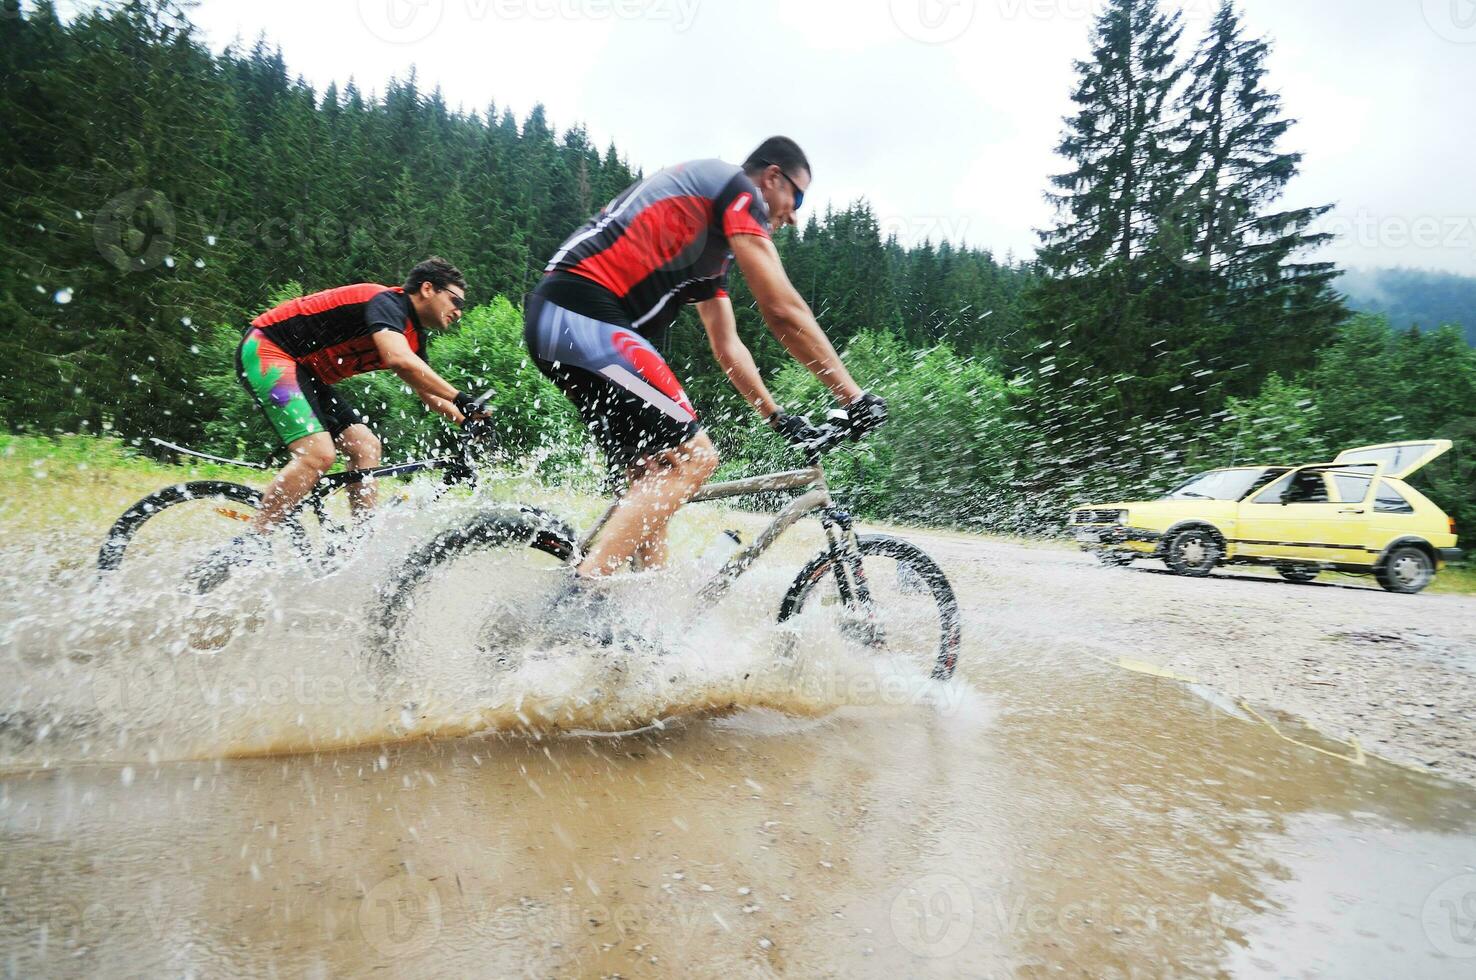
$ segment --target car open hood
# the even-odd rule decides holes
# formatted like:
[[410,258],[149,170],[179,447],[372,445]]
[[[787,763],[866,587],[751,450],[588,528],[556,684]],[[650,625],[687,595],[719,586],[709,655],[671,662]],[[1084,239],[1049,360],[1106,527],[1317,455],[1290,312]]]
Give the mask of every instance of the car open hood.
[[1333,462],[1337,464],[1384,463],[1385,475],[1400,479],[1405,478],[1446,452],[1452,447],[1452,441],[1445,439],[1399,442],[1348,449],[1341,452]]

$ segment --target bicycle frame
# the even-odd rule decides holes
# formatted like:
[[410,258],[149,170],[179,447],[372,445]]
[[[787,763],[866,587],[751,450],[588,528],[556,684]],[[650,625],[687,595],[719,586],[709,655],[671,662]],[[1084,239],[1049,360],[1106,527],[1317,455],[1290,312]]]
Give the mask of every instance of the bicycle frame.
[[[818,511],[832,556],[841,559],[834,564],[838,572],[837,585],[843,599],[849,604],[854,596],[866,603],[870,598],[854,537],[851,516],[836,507],[829,491],[823,468],[817,460],[805,468],[704,485],[688,503],[706,502],[761,492],[810,489],[784,507],[752,543],[730,558],[698,592],[699,599],[710,604],[719,601],[736,580],[787,530],[803,518]],[[576,565],[620,505],[618,497],[581,538],[569,562]]]
[[371,479],[386,477],[405,477],[424,471],[444,470],[446,474],[444,482],[434,493],[437,498],[448,486],[465,483],[475,486],[477,479],[477,469],[471,454],[471,443],[464,439],[461,453],[457,456],[449,456],[410,461],[364,470],[348,470],[324,475],[298,506],[298,512],[310,508],[321,524],[331,524],[324,507],[324,500],[337,491]]

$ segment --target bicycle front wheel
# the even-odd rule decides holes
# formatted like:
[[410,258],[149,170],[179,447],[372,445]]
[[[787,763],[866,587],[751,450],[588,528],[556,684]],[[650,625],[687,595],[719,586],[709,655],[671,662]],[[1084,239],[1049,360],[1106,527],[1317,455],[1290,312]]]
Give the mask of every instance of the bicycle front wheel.
[[949,680],[956,667],[961,640],[959,605],[946,576],[934,561],[912,543],[886,535],[862,535],[857,538],[859,557],[848,574],[832,554],[824,551],[803,568],[784,597],[778,617],[780,623],[799,617],[819,616],[828,620],[845,636],[870,649],[925,668],[933,679]]

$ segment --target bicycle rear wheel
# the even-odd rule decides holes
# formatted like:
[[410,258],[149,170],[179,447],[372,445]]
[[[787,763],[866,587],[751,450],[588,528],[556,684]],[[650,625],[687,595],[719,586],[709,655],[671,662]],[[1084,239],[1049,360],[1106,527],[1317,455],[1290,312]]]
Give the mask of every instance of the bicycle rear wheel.
[[572,531],[563,522],[532,507],[507,507],[486,511],[444,531],[411,553],[381,589],[369,644],[371,666],[382,672],[405,666],[408,661],[432,660],[444,653],[480,649],[506,667],[525,639],[540,603],[563,582],[575,547]]
[[842,634],[866,647],[927,669],[933,679],[948,680],[955,670],[961,641],[961,628],[958,603],[946,576],[934,561],[912,543],[886,535],[860,535],[857,540],[860,558],[854,586],[829,552],[822,552],[802,569],[783,599],[778,617],[780,623],[802,616],[825,616]]
[[[170,486],[144,497],[125,511],[112,526],[98,554],[98,568],[102,573],[148,566],[154,582],[175,580],[186,585],[190,572],[206,554],[245,532],[261,506],[261,495],[256,489],[244,485],[220,481],[193,481]],[[291,517],[276,537],[275,547],[303,554],[310,545],[297,516]]]

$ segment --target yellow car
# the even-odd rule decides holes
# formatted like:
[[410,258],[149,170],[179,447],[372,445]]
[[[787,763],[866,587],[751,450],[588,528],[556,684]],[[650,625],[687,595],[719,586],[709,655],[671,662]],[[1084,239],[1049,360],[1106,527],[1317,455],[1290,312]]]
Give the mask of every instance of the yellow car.
[[1374,575],[1385,590],[1413,594],[1428,586],[1444,563],[1459,559],[1454,521],[1404,479],[1451,448],[1450,440],[1425,440],[1346,449],[1333,462],[1299,466],[1252,466],[1215,469],[1194,477],[1159,500],[1087,505],[1074,511],[1070,527],[1085,550],[1094,551],[1105,564],[1126,564],[1138,558],[1158,558],[1179,575],[1206,576],[1217,566],[1234,563],[1271,565],[1289,582],[1310,582],[1323,570]]

